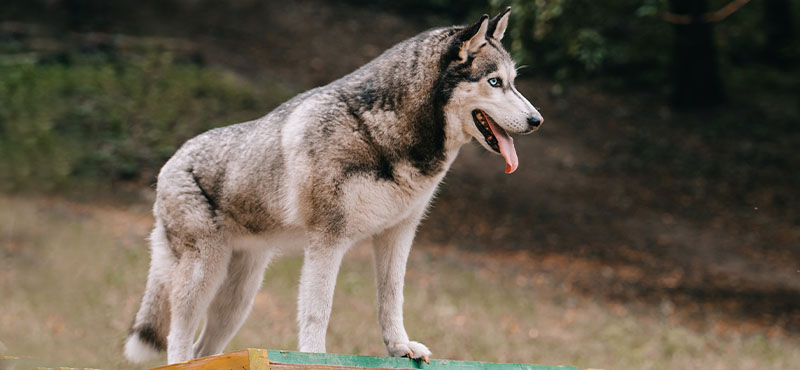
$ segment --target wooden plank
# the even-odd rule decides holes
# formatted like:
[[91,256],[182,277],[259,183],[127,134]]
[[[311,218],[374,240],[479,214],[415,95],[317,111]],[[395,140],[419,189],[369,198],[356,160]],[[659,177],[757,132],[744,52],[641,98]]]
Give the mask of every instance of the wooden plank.
[[258,370],[377,370],[404,369],[455,370],[579,370],[570,366],[548,366],[510,363],[504,364],[469,361],[431,360],[430,364],[406,358],[333,354],[306,353],[287,351],[252,349],[245,349],[239,351],[197,359],[181,363],[154,368],[149,370],[210,370],[215,369]]
[[220,370],[224,369],[251,370],[250,361],[250,349],[244,349],[238,351],[212,356],[204,357],[184,362],[153,368],[149,370]]

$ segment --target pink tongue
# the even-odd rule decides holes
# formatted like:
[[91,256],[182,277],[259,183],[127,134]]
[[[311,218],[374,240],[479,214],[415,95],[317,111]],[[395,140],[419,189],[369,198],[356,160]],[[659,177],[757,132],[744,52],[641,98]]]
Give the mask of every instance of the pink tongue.
[[514,172],[518,167],[518,159],[513,142],[513,139],[501,128],[494,123],[492,119],[488,119],[489,124],[494,134],[498,141],[498,145],[501,153],[506,161],[506,168],[505,173],[509,174]]

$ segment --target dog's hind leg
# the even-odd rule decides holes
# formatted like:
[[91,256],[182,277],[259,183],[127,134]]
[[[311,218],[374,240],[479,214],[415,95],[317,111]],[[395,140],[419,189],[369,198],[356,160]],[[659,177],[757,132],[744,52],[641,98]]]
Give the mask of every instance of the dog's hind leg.
[[326,332],[331,311],[335,284],[342,258],[351,243],[319,235],[309,237],[309,245],[305,248],[304,260],[302,268],[298,299],[299,351],[308,352],[324,353]]
[[170,272],[170,283],[169,298],[171,311],[170,328],[167,338],[167,357],[170,364],[189,360],[193,358],[193,343],[195,334],[222,282],[226,276],[232,250],[228,243],[226,231],[221,225],[216,203],[200,184],[198,175],[191,169],[187,170],[170,168],[169,161],[159,175],[158,196],[154,210],[158,217],[163,223],[167,241],[176,261]]
[[194,346],[194,357],[202,357],[220,353],[242,325],[250,312],[253,301],[263,279],[263,273],[271,258],[271,252],[265,249],[234,251],[229,265],[227,276],[210,306],[205,326],[200,337]]
[[378,313],[383,339],[389,355],[397,357],[406,356],[416,359],[421,359],[427,362],[431,353],[425,345],[414,341],[410,341],[404,326],[403,315],[403,289],[407,260],[420,216],[413,216],[399,224],[382,232],[373,238],[373,253],[378,294]]
[[177,264],[172,272],[172,288],[170,293],[171,311],[170,331],[167,340],[168,364],[189,360],[193,358],[193,341],[195,333],[202,319],[206,314],[210,304],[226,275],[231,253],[221,236],[207,236],[196,239],[193,249],[186,249],[181,255]]

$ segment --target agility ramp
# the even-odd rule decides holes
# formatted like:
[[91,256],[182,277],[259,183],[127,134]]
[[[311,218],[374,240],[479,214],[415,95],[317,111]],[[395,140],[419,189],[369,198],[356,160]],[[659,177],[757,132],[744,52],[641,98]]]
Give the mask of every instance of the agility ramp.
[[328,354],[305,353],[286,351],[255,349],[244,349],[238,351],[201,358],[185,362],[154,368],[149,370],[211,370],[228,369],[251,370],[356,370],[369,369],[419,369],[442,370],[579,370],[572,366],[548,366],[510,363],[506,364],[467,361],[431,360],[429,364],[421,361],[405,358]]

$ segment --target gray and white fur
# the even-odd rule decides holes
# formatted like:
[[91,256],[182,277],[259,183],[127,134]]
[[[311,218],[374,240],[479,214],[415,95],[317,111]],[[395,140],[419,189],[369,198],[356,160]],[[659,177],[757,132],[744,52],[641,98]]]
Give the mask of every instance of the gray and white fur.
[[[435,191],[462,146],[474,138],[488,150],[508,157],[508,135],[533,132],[542,122],[539,112],[514,88],[515,65],[500,43],[508,21],[508,9],[490,20],[486,15],[472,25],[432,29],[398,44],[358,70],[330,84],[300,94],[260,119],[211,130],[187,141],[161,169],[157,182],[157,197],[154,205],[155,225],[150,238],[152,258],[144,296],[125,344],[125,356],[133,362],[147,361],[166,349],[169,364],[222,352],[247,317],[269,261],[287,247],[299,246],[305,249],[298,299],[299,351],[325,353],[325,339],[337,274],[343,254],[357,241],[372,240],[378,296],[378,316],[388,354],[427,360],[431,353],[425,345],[410,340],[404,327],[402,310],[405,267],[415,231]],[[205,317],[205,325],[198,340],[194,334]],[[481,125],[478,112],[488,115]]]

